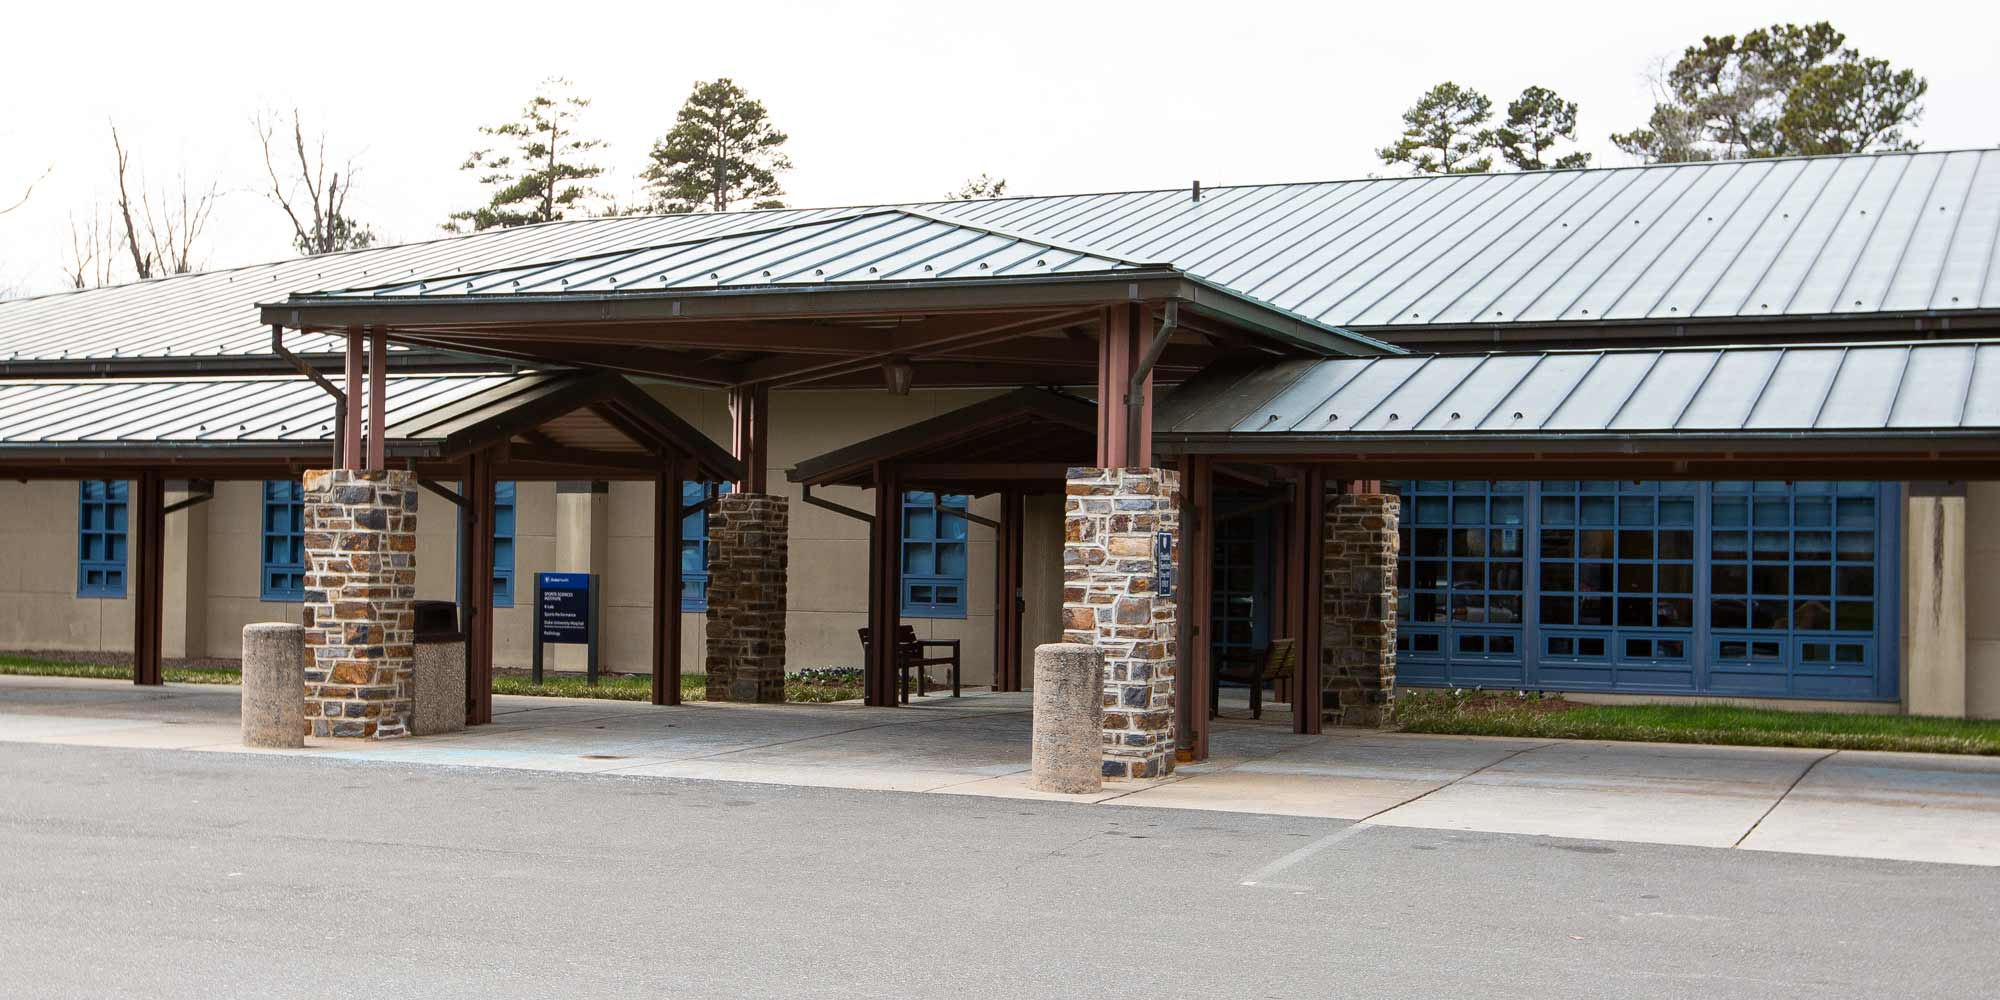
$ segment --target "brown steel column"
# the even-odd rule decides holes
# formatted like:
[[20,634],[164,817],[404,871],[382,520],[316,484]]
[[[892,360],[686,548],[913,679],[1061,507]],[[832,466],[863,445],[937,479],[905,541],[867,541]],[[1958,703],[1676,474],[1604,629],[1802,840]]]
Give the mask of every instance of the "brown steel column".
[[468,605],[464,612],[467,649],[467,724],[486,724],[492,722],[494,529],[496,516],[493,454],[486,450],[467,457],[463,494],[470,514],[463,567]]
[[1137,363],[1135,348],[1135,308],[1119,305],[1105,310],[1101,325],[1097,370],[1097,466],[1103,468],[1123,468],[1134,464],[1129,451],[1130,433],[1125,398],[1130,379]]
[[868,623],[870,638],[864,663],[864,703],[873,706],[893,706],[897,704],[895,637],[900,624],[901,490],[893,470],[877,462],[874,472],[874,512],[870,530],[868,581]]
[[653,605],[654,623],[651,693],[653,705],[677,705],[681,703],[682,652],[682,568],[681,461],[676,457],[665,458],[655,480]]
[[144,472],[132,484],[133,494],[129,497],[130,527],[136,529],[134,616],[134,683],[141,685],[163,684],[164,558],[165,503],[163,476],[157,472]]
[[1181,690],[1178,725],[1178,758],[1184,762],[1200,762],[1209,758],[1212,675],[1211,648],[1214,529],[1212,458],[1201,455],[1185,455],[1181,457],[1182,497],[1177,606],[1180,610],[1178,644]]
[[1290,533],[1292,575],[1291,616],[1295,629],[1297,664],[1293,698],[1294,732],[1301,734],[1321,733],[1321,673],[1323,605],[1323,535],[1326,510],[1325,495],[1328,477],[1324,466],[1308,465],[1298,469],[1293,527]]
[[386,469],[385,434],[386,388],[386,339],[378,328],[371,337],[369,347],[368,382],[367,470],[378,471]]
[[737,491],[763,495],[768,492],[769,437],[769,388],[764,384],[731,387],[726,394],[732,423],[731,447],[732,455],[745,463],[746,479],[737,484]]
[[1024,495],[1020,490],[1008,489],[1000,492],[1000,512],[995,551],[996,574],[994,642],[994,692],[1016,692],[1022,690],[1022,636],[1023,614],[1021,593],[1024,567]]
[[363,461],[361,429],[362,420],[364,343],[360,328],[350,328],[347,334],[345,357],[345,388],[346,404],[342,426],[338,429],[345,468],[361,468]]

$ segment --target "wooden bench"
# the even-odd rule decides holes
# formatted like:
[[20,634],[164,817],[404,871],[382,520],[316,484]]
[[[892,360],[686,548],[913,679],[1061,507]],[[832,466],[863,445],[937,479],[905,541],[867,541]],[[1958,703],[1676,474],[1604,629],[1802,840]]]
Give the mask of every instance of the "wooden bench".
[[[910,682],[912,674],[916,675],[918,696],[924,696],[925,671],[929,666],[948,665],[953,698],[961,697],[961,661],[960,640],[918,640],[913,625],[898,626],[896,644],[896,659],[901,703],[908,703],[910,699]],[[858,630],[865,662],[871,640],[870,629],[863,627]],[[928,655],[932,648],[947,649],[948,655]]]
[[1264,683],[1293,678],[1296,668],[1295,640],[1289,638],[1274,639],[1263,652],[1228,659],[1216,665],[1212,672],[1210,716],[1216,718],[1220,684],[1224,680],[1248,684],[1253,719],[1261,719]]

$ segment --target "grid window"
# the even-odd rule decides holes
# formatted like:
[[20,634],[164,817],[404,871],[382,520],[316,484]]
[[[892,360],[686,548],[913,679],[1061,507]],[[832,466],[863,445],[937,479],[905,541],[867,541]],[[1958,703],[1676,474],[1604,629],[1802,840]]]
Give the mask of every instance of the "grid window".
[[909,490],[903,497],[902,570],[902,613],[913,617],[964,618],[967,557],[967,496]]
[[1871,671],[1870,639],[1877,628],[1876,580],[1879,495],[1875,484],[1847,482],[1718,482],[1711,497],[1710,608],[1718,664],[1778,670],[1789,665],[1808,674]]
[[302,484],[295,480],[263,482],[261,537],[261,597],[268,601],[301,601],[304,597],[305,570]]
[[1560,659],[1686,662],[1695,619],[1695,542],[1700,484],[1663,482],[1553,481],[1541,483],[1538,493],[1538,610],[1545,656]]
[[[682,610],[688,612],[706,612],[708,605],[707,590],[709,581],[708,560],[709,556],[706,508],[684,516],[681,542]],[[704,503],[719,494],[729,492],[732,484],[688,481],[682,484],[681,504],[685,507]]]
[[128,487],[124,481],[85,481],[80,484],[78,563],[78,595],[82,597],[120,598],[126,596],[127,518]]
[[493,607],[512,607],[514,603],[516,502],[516,484],[512,482],[497,482],[495,486],[494,546],[493,551]]
[[1528,529],[1527,484],[1478,481],[1414,481],[1401,484],[1404,514],[1399,527],[1402,557],[1398,567],[1399,651],[1409,656],[1520,660],[1520,631],[1524,618],[1524,541]]

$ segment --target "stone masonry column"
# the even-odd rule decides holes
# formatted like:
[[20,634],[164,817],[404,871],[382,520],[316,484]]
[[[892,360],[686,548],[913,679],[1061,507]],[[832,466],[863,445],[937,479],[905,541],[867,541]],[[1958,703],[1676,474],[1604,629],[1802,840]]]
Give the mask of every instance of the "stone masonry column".
[[405,471],[330,470],[304,473],[306,580],[303,614],[307,648],[305,724],[313,736],[388,738],[408,736],[413,707],[413,648],[417,491],[413,474]]
[[1066,496],[1063,607],[1063,642],[1095,645],[1104,653],[1103,775],[1113,779],[1150,779],[1171,774],[1175,761],[1175,668],[1178,638],[1177,603],[1157,590],[1155,549],[1164,535],[1170,554],[1177,548],[1179,535],[1179,472],[1153,468],[1070,468],[1067,477]]
[[769,494],[731,493],[719,496],[709,519],[709,572],[706,647],[707,700],[782,703],[785,693],[788,538],[788,499]]
[[1385,721],[1392,704],[1395,680],[1396,620],[1396,574],[1399,545],[1398,524],[1401,498],[1388,493],[1344,493],[1338,480],[1328,485],[1322,543],[1321,703],[1324,721],[1357,726],[1379,726]]

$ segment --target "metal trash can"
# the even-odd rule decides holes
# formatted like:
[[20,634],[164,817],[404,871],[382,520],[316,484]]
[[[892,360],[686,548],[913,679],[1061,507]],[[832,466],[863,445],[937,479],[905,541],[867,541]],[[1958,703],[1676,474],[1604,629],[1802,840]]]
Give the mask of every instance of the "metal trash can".
[[466,723],[466,642],[458,622],[457,606],[451,601],[421,600],[414,602],[413,713],[411,732],[419,736],[462,731]]

